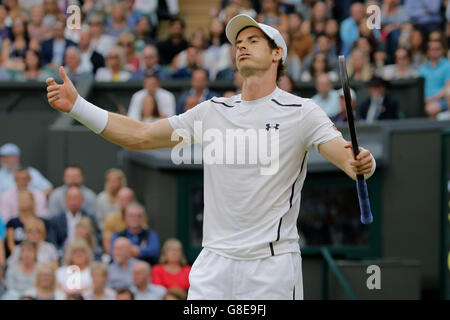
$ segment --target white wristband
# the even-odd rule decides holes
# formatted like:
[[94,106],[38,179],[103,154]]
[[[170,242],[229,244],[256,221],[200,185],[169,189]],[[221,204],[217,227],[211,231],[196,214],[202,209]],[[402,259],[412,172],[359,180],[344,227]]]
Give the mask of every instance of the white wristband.
[[79,95],[78,96],[71,110],[68,114],[69,115],[93,131],[97,134],[101,133],[105,128],[107,124],[108,120],[108,113],[106,110],[102,109],[87,101]]
[[374,173],[376,168],[376,163],[375,159],[371,154],[372,160],[372,165],[371,172],[367,174],[364,174],[364,179],[366,180],[370,178]]

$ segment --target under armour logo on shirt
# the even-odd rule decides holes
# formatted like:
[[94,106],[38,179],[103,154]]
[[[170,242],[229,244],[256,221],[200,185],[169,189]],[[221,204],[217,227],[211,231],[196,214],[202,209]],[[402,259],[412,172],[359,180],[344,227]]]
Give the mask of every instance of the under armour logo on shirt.
[[280,129],[279,128],[279,124],[278,123],[273,126],[270,125],[270,123],[267,123],[266,126],[266,130],[268,131],[272,128],[276,130]]

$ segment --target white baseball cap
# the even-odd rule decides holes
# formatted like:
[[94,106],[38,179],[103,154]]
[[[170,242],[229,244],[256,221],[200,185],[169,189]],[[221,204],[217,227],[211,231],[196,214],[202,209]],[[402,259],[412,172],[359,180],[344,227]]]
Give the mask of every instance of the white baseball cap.
[[0,156],[20,156],[20,148],[16,145],[12,143],[7,143],[0,147]]
[[278,30],[268,25],[256,22],[255,20],[248,15],[244,14],[239,14],[231,19],[227,24],[225,32],[228,39],[231,44],[234,45],[238,34],[243,28],[251,26],[259,28],[262,31],[271,39],[275,42],[276,45],[283,48],[282,62],[285,63],[287,54],[287,46],[282,36]]

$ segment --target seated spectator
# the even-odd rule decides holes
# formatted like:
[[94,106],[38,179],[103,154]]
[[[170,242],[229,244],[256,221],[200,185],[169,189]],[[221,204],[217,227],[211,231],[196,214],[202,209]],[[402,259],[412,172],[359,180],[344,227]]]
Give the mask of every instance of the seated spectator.
[[116,300],[134,300],[134,295],[132,291],[128,288],[121,288],[117,290],[116,296]]
[[[90,267],[92,262],[92,252],[87,243],[83,240],[77,240],[72,242],[71,242],[66,251],[64,257],[64,264],[56,270],[57,288],[61,290],[64,295],[77,294],[82,294],[87,291],[93,286]],[[73,281],[73,276],[76,271],[77,273],[77,281]]]
[[427,33],[441,28],[441,23],[442,21],[440,9],[441,9],[441,1],[417,0],[405,0],[404,4],[410,21],[412,22],[414,26],[418,28],[423,32]]
[[[56,268],[58,265],[58,253],[54,245],[46,241],[46,228],[44,222],[41,220],[36,218],[32,218],[25,222],[25,231],[26,239],[34,243],[37,249],[37,263],[49,263]],[[22,246],[19,243],[12,252],[7,261],[8,266],[11,266],[15,264],[18,264]]]
[[[336,124],[340,123],[347,122],[346,103],[345,101],[343,89],[339,89],[339,103],[340,113],[335,116],[331,118],[332,122]],[[352,104],[354,119],[356,119],[356,115],[355,112],[354,107],[356,104],[356,94],[354,90],[350,88],[350,95],[352,102]]]
[[126,187],[127,183],[126,177],[123,171],[115,168],[111,168],[106,171],[105,176],[105,183],[104,190],[97,195],[96,202],[96,220],[100,230],[104,230],[104,221],[107,216],[116,212],[119,208],[117,201],[117,197],[118,193],[121,188]]
[[324,34],[322,34],[317,37],[316,42],[316,46],[313,54],[308,55],[303,61],[302,66],[303,70],[309,70],[317,54],[317,53],[321,53],[325,55],[330,71],[336,71],[338,62],[337,61],[337,57],[331,51],[331,42],[329,38]]
[[[12,189],[16,187],[15,178],[15,172],[20,166],[20,155],[21,151],[17,145],[11,143],[7,143],[0,148],[0,162],[1,166],[0,171],[0,194],[7,190]],[[28,166],[28,171],[31,177],[31,180],[28,186],[30,189],[34,189],[39,190],[43,192],[47,195],[53,190],[53,185],[36,169]]]
[[300,80],[305,82],[312,81],[316,81],[318,75],[323,74],[328,75],[329,79],[334,82],[334,81],[338,81],[339,78],[337,73],[333,70],[331,68],[328,64],[325,54],[321,53],[314,54],[314,58],[309,69],[302,72]]
[[17,299],[23,295],[28,289],[32,288],[36,276],[37,270],[37,252],[35,244],[30,241],[26,240],[22,244],[22,248],[19,260],[19,264],[13,265],[7,268],[5,279],[5,283],[8,290],[6,295],[11,297],[16,296]]
[[193,72],[191,82],[191,89],[180,97],[177,104],[177,114],[180,114],[186,111],[185,107],[186,101],[189,96],[193,96],[196,98],[197,104],[210,99],[215,96],[219,95],[209,90],[208,87],[209,82],[208,77],[207,71],[202,69],[198,69]]
[[[218,17],[213,17],[210,22],[209,27],[209,38],[208,47],[203,53],[203,57],[204,67],[208,70],[210,75],[210,80],[214,80],[216,78],[218,71],[225,68],[230,65],[231,62],[228,57],[229,55],[230,47],[234,47],[229,44],[226,38],[224,31],[225,27]],[[232,60],[235,56],[235,52],[233,52]]]
[[106,27],[105,33],[117,39],[122,33],[128,32],[132,32],[132,28],[128,25],[125,10],[126,10],[124,2],[117,2],[112,6],[111,13],[111,20],[110,24]]
[[395,52],[395,64],[391,65],[385,66],[383,70],[382,77],[386,80],[408,79],[413,78],[417,78],[418,74],[417,70],[412,67],[412,58],[411,53],[408,49],[404,48],[398,48]]
[[39,52],[31,49],[26,52],[24,63],[25,61],[25,69],[20,73],[16,73],[13,78],[17,81],[37,81],[44,82],[47,78],[52,76],[53,74],[44,69],[42,69]]
[[381,19],[382,35],[386,40],[387,48],[387,52],[388,56],[393,56],[397,48],[398,43],[401,32],[401,25],[408,22],[409,18],[406,10],[404,6],[400,4],[400,0],[390,0],[388,1],[384,0],[381,7]]
[[[104,22],[103,17],[98,14],[92,14],[89,18],[89,26],[88,30],[91,37],[91,48],[99,53],[105,58],[107,57],[110,51],[115,45],[115,38],[103,32]],[[81,34],[80,39],[81,41]]]
[[31,180],[30,172],[28,168],[23,168],[19,167],[15,172],[14,176],[16,187],[8,190],[4,192],[0,195],[0,215],[3,219],[3,221],[7,221],[18,216],[18,210],[19,206],[18,199],[18,192],[21,190],[28,190],[32,192],[34,199],[36,212],[36,216],[41,217],[46,217],[46,203],[47,201],[45,195],[41,190],[31,189],[29,187]]
[[330,45],[331,47],[330,52],[335,55],[337,56],[341,50],[341,40],[339,36],[339,26],[338,22],[334,19],[328,19],[326,22],[325,29],[325,33],[330,41]]
[[82,217],[77,223],[75,227],[75,235],[74,239],[81,239],[85,241],[88,245],[92,251],[94,260],[99,261],[102,259],[103,252],[102,248],[99,244],[92,222],[93,220],[87,217]]
[[189,274],[191,267],[187,265],[187,261],[183,253],[182,244],[178,239],[172,238],[166,240],[163,246],[162,251],[158,265],[153,266],[151,272],[151,276],[153,284],[157,284],[169,289],[175,287],[185,290],[188,290],[189,286]]
[[340,112],[339,105],[339,96],[338,91],[333,89],[333,85],[330,80],[327,74],[322,74],[317,77],[316,86],[317,94],[312,97],[315,103],[321,107],[330,118],[336,116]]
[[131,32],[127,32],[120,34],[117,44],[122,48],[125,54],[125,69],[133,73],[139,69],[140,61],[138,56],[136,50],[135,36]]
[[[177,79],[190,79],[192,76],[194,71],[198,69],[203,67],[203,60],[200,54],[200,53],[199,49],[191,45],[186,49],[186,66],[179,69],[177,71],[173,73],[172,78]],[[209,74],[208,72],[208,76],[209,78]]]
[[148,123],[154,122],[158,120],[163,118],[159,112],[159,107],[157,103],[155,97],[150,94],[148,94],[143,100],[141,117],[140,121]]
[[175,287],[172,288],[167,290],[166,294],[163,296],[163,300],[187,300],[187,295],[186,291]]
[[58,0],[44,0],[43,2],[44,13],[43,24],[49,28],[51,28],[55,23],[60,16],[61,15],[61,11],[59,8],[58,4]]
[[154,284],[151,283],[149,278],[150,276],[150,266],[147,262],[139,261],[134,264],[133,269],[133,285],[130,289],[134,294],[136,300],[161,300],[166,293],[167,289],[160,285]]
[[57,289],[56,284],[55,267],[52,263],[43,263],[39,263],[37,267],[36,276],[33,287],[25,291],[25,295],[30,297],[36,300],[64,300],[64,295],[61,291]]
[[130,240],[124,237],[119,237],[113,244],[112,248],[113,256],[113,261],[108,267],[108,280],[107,285],[112,288],[116,290],[125,287],[131,287],[133,283],[133,266],[138,260],[132,257],[133,255],[132,251],[133,249]]
[[83,72],[90,73],[94,76],[99,68],[105,67],[104,57],[98,52],[92,48],[91,41],[91,36],[89,30],[84,29],[80,31],[80,36],[79,40],[78,45],[80,49],[80,61],[79,72]]
[[125,216],[126,228],[114,234],[111,240],[111,248],[113,245],[115,240],[120,237],[124,237],[129,239],[132,245],[132,256],[138,259],[144,260],[150,263],[154,263],[158,257],[160,252],[159,236],[156,231],[146,227],[142,227],[145,221],[145,210],[139,203],[132,203],[125,208]]
[[365,5],[359,2],[354,2],[350,8],[350,16],[341,22],[340,27],[340,37],[342,41],[342,45],[341,54],[347,56],[350,54],[351,48],[353,44],[359,37],[359,27],[360,22],[364,19],[365,15]]
[[102,241],[104,249],[106,253],[110,254],[110,245],[113,234],[118,232],[126,228],[125,215],[125,210],[128,205],[135,201],[135,195],[133,190],[126,187],[122,187],[119,191],[117,195],[117,203],[119,208],[118,211],[108,216],[105,220],[104,227],[102,235]]
[[28,25],[27,29],[30,39],[34,39],[40,42],[48,39],[51,35],[51,29],[43,23],[44,15],[44,9],[42,5],[36,5],[31,8],[30,13],[30,17],[31,19]]
[[57,20],[54,24],[52,30],[52,37],[48,40],[42,41],[41,57],[42,65],[52,69],[56,69],[64,63],[64,54],[68,47],[73,46],[78,46],[75,42],[65,38],[64,32],[65,28],[65,21]]
[[255,19],[257,16],[257,12],[252,6],[252,5],[249,0],[242,0],[238,1],[229,1],[229,3],[220,11],[219,16],[219,18],[224,22],[225,26],[231,18],[238,14],[246,14],[250,16]]
[[145,46],[151,44],[156,44],[156,41],[153,34],[154,34],[153,26],[151,24],[148,17],[146,16],[141,16],[139,19],[135,29],[136,41],[136,51],[140,54]]
[[108,278],[108,268],[105,264],[97,262],[93,262],[91,266],[92,288],[88,289],[83,295],[85,300],[116,300],[116,292],[111,288],[106,286]]
[[53,228],[53,234],[52,241],[59,251],[63,251],[65,246],[69,243],[75,240],[76,233],[75,232],[77,223],[84,217],[90,218],[96,234],[97,232],[97,227],[94,218],[82,209],[83,199],[82,189],[75,185],[71,185],[66,190],[66,196],[65,200],[67,209],[52,217],[51,221]]
[[20,190],[17,195],[18,203],[18,216],[9,220],[6,225],[7,231],[7,248],[9,253],[13,252],[16,246],[26,239],[25,229],[24,225],[30,220],[36,216],[35,211],[35,202],[34,197],[31,191],[27,190]]
[[94,192],[90,189],[83,185],[84,178],[82,169],[79,165],[70,164],[65,167],[63,178],[64,184],[57,188],[50,194],[48,204],[48,217],[50,218],[55,216],[67,210],[66,201],[66,197],[67,189],[71,186],[76,186],[80,188],[82,193],[83,201],[82,206],[82,210],[93,217],[95,217],[96,200],[96,196]]
[[76,47],[70,47],[66,50],[64,59],[65,63],[65,67],[64,68],[67,75],[74,83],[77,83],[85,81],[93,80],[92,72],[86,71],[81,70],[81,54],[80,50]]
[[427,57],[426,51],[427,51],[426,44],[422,33],[419,29],[415,29],[415,28],[410,31],[408,36],[404,43],[405,47],[410,48],[412,59],[412,68],[418,69],[426,61]]
[[446,87],[450,86],[450,63],[444,55],[443,44],[441,41],[432,40],[428,42],[428,58],[424,64],[419,67],[419,76],[424,77],[425,81],[425,109],[426,113],[430,118],[434,118],[440,112],[448,110],[445,98],[445,93]]
[[178,18],[172,18],[170,22],[169,36],[166,40],[158,42],[157,46],[160,58],[160,62],[162,65],[166,65],[170,64],[175,56],[179,53],[184,50],[188,47],[188,43],[184,36],[185,23],[182,19]]
[[286,32],[283,32],[282,35],[286,43],[288,50],[285,63],[286,67],[286,69],[285,73],[289,74],[291,78],[295,81],[299,81],[301,73],[302,69],[302,62],[296,52],[294,46],[291,45],[292,39],[292,35]]
[[278,81],[278,87],[283,90],[287,92],[292,93],[293,92],[294,84],[293,80],[290,75],[286,74],[283,74]]
[[347,67],[349,79],[351,81],[369,81],[372,76],[372,68],[371,68],[369,55],[361,49],[355,48],[351,53],[349,58],[347,62]]
[[316,38],[321,34],[325,32],[326,25],[326,21],[331,17],[331,12],[330,7],[323,1],[316,1],[313,5],[311,13],[311,17],[309,21],[305,21],[305,23],[310,23],[311,34]]
[[135,0],[125,0],[127,1],[123,1],[125,10],[125,16],[127,20],[127,24],[131,29],[135,29],[142,14],[138,9],[137,11],[135,4]]
[[280,4],[278,0],[262,0],[262,12],[258,15],[257,20],[259,22],[273,27],[277,29],[281,32],[286,32],[288,29],[288,19],[286,14],[280,11]]
[[159,56],[156,47],[152,45],[147,45],[142,49],[141,56],[141,61],[140,65],[142,66],[137,72],[133,73],[133,80],[144,80],[147,75],[155,75],[158,79],[162,80],[166,80],[171,77],[170,73],[163,68],[159,63]]
[[154,97],[158,106],[158,110],[161,117],[169,117],[175,115],[176,111],[176,103],[175,96],[171,92],[167,90],[162,88],[159,80],[157,76],[153,73],[145,74],[145,78],[143,84],[143,88],[132,95],[130,103],[128,110],[127,116],[137,120],[141,120],[143,102],[146,96],[150,95]]
[[125,56],[123,50],[119,47],[113,47],[108,54],[106,62],[106,67],[100,68],[97,72],[95,76],[95,81],[120,82],[124,82],[128,81],[131,77],[131,73],[125,69]]
[[398,102],[393,98],[386,94],[387,82],[379,77],[374,76],[371,80],[368,85],[369,89],[370,97],[362,103],[359,107],[359,117],[364,120],[368,123],[372,123],[377,120],[394,119],[398,119]]
[[25,69],[25,56],[29,46],[29,39],[27,29],[27,21],[20,17],[16,17],[13,21],[13,25],[9,34],[9,38],[4,39],[2,43],[1,59],[3,62],[3,66],[5,69],[21,71]]

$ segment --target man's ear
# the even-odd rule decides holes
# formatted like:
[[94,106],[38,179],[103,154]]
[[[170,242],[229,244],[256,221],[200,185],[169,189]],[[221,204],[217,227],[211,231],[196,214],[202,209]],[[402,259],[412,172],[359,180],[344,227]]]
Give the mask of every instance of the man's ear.
[[281,62],[283,55],[284,51],[283,53],[283,49],[282,47],[278,47],[275,49],[273,49],[273,56],[274,62],[279,61]]

